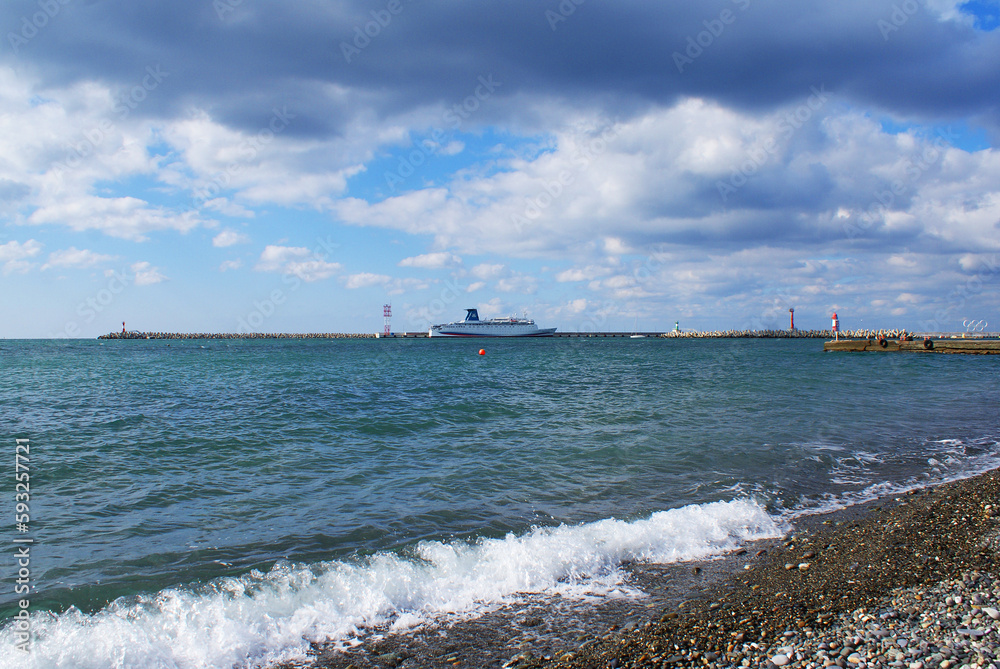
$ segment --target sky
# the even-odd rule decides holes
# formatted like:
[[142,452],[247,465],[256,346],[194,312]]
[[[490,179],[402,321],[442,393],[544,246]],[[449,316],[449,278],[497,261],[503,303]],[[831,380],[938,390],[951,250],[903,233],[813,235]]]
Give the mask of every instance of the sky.
[[799,328],[827,328],[835,311],[843,328],[906,328],[912,331],[1000,330],[1000,0],[907,0],[708,0],[697,2],[630,0],[296,0],[8,0],[0,8],[0,336],[8,338],[92,337],[115,330],[198,332],[377,332],[383,328],[383,304],[392,303],[392,331],[415,331],[462,318],[468,306],[485,317],[527,313],[541,325],[567,331],[786,328],[791,307]]

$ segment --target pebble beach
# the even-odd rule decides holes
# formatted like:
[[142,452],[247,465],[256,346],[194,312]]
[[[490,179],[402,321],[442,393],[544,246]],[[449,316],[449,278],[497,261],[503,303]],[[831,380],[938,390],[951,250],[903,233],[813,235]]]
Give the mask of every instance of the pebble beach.
[[520,612],[494,618],[489,624],[463,623],[441,630],[384,637],[345,652],[317,648],[313,666],[361,669],[371,667],[516,667],[520,669],[727,667],[881,667],[916,669],[999,668],[1000,657],[1000,469],[976,477],[898,495],[828,514],[801,518],[785,539],[758,542],[722,559],[674,566],[659,572],[660,586],[645,577],[643,587],[651,592],[682,580],[688,600],[653,599],[642,608],[618,608],[595,607],[593,614],[605,628],[573,638],[560,623]]
[[899,496],[832,517],[858,514],[858,518],[814,520],[784,541],[756,549],[751,559],[721,586],[635,630],[599,639],[552,661],[517,661],[507,666],[586,667],[818,667],[887,667],[917,669],[980,667],[1000,668],[1000,472],[995,470],[981,476]]

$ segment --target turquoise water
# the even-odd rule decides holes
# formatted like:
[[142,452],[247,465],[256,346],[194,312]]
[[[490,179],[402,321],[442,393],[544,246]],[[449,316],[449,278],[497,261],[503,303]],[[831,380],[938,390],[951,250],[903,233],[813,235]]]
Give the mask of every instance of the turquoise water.
[[[824,354],[819,340],[543,339],[537,340],[0,341],[0,402],[12,514],[15,438],[30,438],[32,577],[34,652],[28,657],[10,653],[11,623],[0,634],[2,666],[233,666],[302,655],[304,638],[348,638],[364,625],[484,606],[520,591],[577,587],[593,592],[615,579],[619,560],[701,558],[777,532],[794,516],[853,503],[882,493],[971,475],[1000,464],[1000,360],[995,357],[904,354]],[[228,636],[163,644],[191,623],[229,630]],[[13,569],[0,591],[0,613],[6,618],[18,611]],[[79,648],[79,656],[57,654],[55,647]],[[90,634],[108,647],[96,652]]]

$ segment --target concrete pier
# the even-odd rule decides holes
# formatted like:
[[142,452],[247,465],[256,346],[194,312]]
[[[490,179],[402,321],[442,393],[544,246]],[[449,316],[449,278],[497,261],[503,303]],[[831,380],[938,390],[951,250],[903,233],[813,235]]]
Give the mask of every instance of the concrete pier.
[[856,339],[841,339],[837,341],[828,341],[824,343],[824,351],[867,352],[909,352],[932,353],[973,354],[1000,354],[1000,339],[916,338],[909,340],[880,338]]

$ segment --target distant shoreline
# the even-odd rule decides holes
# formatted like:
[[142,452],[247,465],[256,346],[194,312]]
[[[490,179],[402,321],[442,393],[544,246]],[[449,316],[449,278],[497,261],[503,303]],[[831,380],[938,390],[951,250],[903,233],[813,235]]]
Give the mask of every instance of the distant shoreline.
[[[387,337],[379,333],[190,333],[155,332],[128,331],[107,333],[96,338],[102,340],[184,340],[201,339],[224,340],[257,339],[328,339],[427,338],[427,332],[404,332],[392,333]],[[712,338],[743,338],[774,339],[797,338],[830,339],[835,335],[830,330],[726,330],[722,331],[690,332],[650,332],[634,333],[619,331],[595,332],[557,332],[551,337],[560,338],[630,338],[637,334],[647,338]],[[519,337],[482,337],[478,339],[516,339]],[[443,340],[450,337],[435,337]]]
[[[110,333],[98,336],[98,340],[232,340],[255,339],[414,339],[428,338],[426,331],[394,332],[387,336],[380,333],[194,333],[126,331]],[[611,331],[593,332],[556,332],[550,337],[559,338],[632,338],[638,335],[643,338],[690,339],[814,339],[833,340],[836,334],[830,330],[787,330],[737,330],[638,332]],[[878,339],[894,340],[906,335],[913,337],[988,339],[996,337],[996,333],[910,333],[901,329],[881,329],[877,330],[850,330],[839,332],[839,339]],[[549,337],[473,337],[477,339],[536,339]],[[435,339],[453,339],[456,337],[435,337]]]

